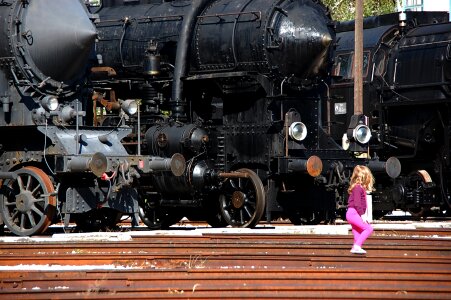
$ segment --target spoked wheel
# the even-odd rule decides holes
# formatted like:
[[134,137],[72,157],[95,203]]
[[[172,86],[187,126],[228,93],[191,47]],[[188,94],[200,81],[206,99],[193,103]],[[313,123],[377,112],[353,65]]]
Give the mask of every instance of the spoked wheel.
[[[417,189],[421,187],[420,186],[424,184],[428,184],[432,183],[432,179],[428,172],[425,170],[419,170],[409,175],[410,177],[410,182],[413,188]],[[408,209],[408,211],[413,217],[419,218],[421,217],[425,217],[425,207],[416,207],[414,208],[412,207]]]
[[208,197],[204,200],[203,209],[205,212],[206,216],[205,218],[207,222],[211,227],[215,228],[226,227],[228,224],[225,219],[224,220],[223,214],[220,208],[219,201],[221,195],[215,192],[213,192],[208,195]]
[[225,221],[230,225],[234,227],[253,227],[258,223],[263,215],[265,207],[265,198],[264,187],[261,180],[257,174],[251,170],[247,169],[240,169],[236,172],[246,173],[247,177],[233,178],[228,178],[223,185],[223,192],[219,197],[221,213]]
[[51,223],[55,212],[56,204],[56,197],[54,194],[54,187],[51,180],[48,175],[39,168],[29,166],[16,171],[17,178],[8,180],[4,182],[2,194],[0,198],[1,215],[5,224],[11,232],[17,235],[24,236],[28,236],[41,233],[45,231]]
[[168,212],[164,210],[160,207],[158,199],[147,199],[140,204],[139,211],[139,216],[142,222],[146,225],[152,230],[165,229],[178,222],[182,217],[178,212]]

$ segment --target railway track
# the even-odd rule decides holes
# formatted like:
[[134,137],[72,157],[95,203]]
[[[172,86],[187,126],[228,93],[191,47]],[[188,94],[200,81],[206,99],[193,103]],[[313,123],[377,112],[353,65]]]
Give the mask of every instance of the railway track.
[[200,233],[195,230],[175,230],[164,232],[132,232],[56,235],[52,237],[20,238],[6,237],[0,241],[0,299],[165,299],[297,299],[301,298],[336,299],[451,299],[451,230],[444,228],[435,233],[432,228],[423,237],[414,230],[383,231],[379,230],[367,241],[366,248],[369,254],[362,256],[349,254],[352,238],[351,234],[297,234],[294,230],[301,227],[293,226],[291,231],[255,230],[228,230],[218,231],[205,229]]

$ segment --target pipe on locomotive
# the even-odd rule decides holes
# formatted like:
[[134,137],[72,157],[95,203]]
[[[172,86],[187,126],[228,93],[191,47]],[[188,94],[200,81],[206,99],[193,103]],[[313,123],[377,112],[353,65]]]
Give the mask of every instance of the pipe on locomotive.
[[373,172],[385,172],[388,176],[392,178],[396,178],[400,175],[401,171],[401,164],[398,158],[394,157],[389,157],[386,161],[372,160],[369,161],[367,167]]
[[[108,168],[108,159],[103,153],[99,152],[92,155],[80,155],[68,157],[67,167],[67,171],[72,173],[85,172],[91,172],[98,177],[102,177]],[[160,172],[169,171],[176,177],[183,175],[186,169],[186,162],[184,156],[178,153],[174,153],[171,158],[166,158],[155,156],[150,156],[145,160],[141,160],[138,166],[141,169],[148,170],[151,172]],[[14,176],[14,173],[10,174],[12,172],[0,172],[0,178],[6,179],[7,178],[13,178],[10,176]]]
[[321,159],[317,156],[313,155],[307,159],[289,159],[288,162],[288,170],[292,172],[307,172],[310,176],[315,177],[319,176],[322,172],[323,166]]
[[171,171],[173,175],[178,177],[183,175],[186,169],[186,163],[185,159],[182,154],[177,153],[171,156],[171,158],[151,157],[149,160],[149,168],[153,171]]
[[190,11],[185,16],[182,23],[182,28],[177,46],[174,75],[173,74],[174,79],[172,93],[172,113],[176,120],[183,120],[186,118],[185,109],[186,104],[183,95],[183,86],[182,77],[186,76],[188,61],[189,46],[192,38],[192,35],[198,16],[210,0],[200,0],[198,1],[193,1]]
[[98,177],[99,177],[106,172],[108,164],[107,157],[102,153],[98,152],[91,156],[78,156],[72,157],[68,163],[68,169],[72,172],[79,172],[90,171]]
[[[288,159],[288,171],[291,172],[306,173],[312,177],[318,177],[321,173],[323,169],[323,165],[322,160],[317,156],[313,155],[307,159]],[[248,178],[250,174],[236,171],[230,172],[221,172],[210,170],[202,174],[204,176],[203,180],[206,181],[206,177],[209,177],[213,179],[217,179],[222,178],[222,179],[229,178]]]

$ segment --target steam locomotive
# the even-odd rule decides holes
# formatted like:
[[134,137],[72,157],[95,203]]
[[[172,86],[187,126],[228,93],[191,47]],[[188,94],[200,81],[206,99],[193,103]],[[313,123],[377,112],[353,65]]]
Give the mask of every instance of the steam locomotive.
[[[376,216],[380,216],[396,208],[405,210],[416,216],[426,216],[433,213],[440,214],[444,212],[449,215],[451,200],[451,88],[451,25],[448,21],[448,13],[440,12],[409,12],[365,18],[364,23],[364,58],[363,68],[364,114],[368,116],[373,138],[369,142],[368,147],[373,156],[378,155],[382,160],[392,156],[399,158],[404,172],[391,185],[378,177],[376,190],[373,194],[373,211]],[[337,42],[327,107],[328,131],[333,139],[339,142],[349,123],[349,108],[352,107],[354,43],[354,21],[337,24]]]
[[[127,121],[138,137],[127,141],[131,152],[141,151],[149,155],[167,157],[180,152],[188,162],[185,175],[177,178],[169,174],[153,175],[151,182],[141,182],[141,219],[152,228],[164,227],[185,216],[206,220],[213,226],[255,226],[266,212],[281,210],[276,200],[281,178],[294,177],[300,174],[310,182],[322,172],[321,160],[302,145],[308,131],[299,116],[300,100],[293,96],[287,106],[286,92],[302,91],[324,73],[328,60],[328,50],[334,35],[331,21],[324,6],[312,1],[203,1],[128,1],[118,4],[114,1],[103,1],[96,26],[99,40],[96,46],[96,53],[100,63],[93,69],[93,89],[105,98],[140,99],[140,115]],[[102,124],[114,122],[114,117],[103,116]],[[141,136],[145,141],[144,145],[137,139]]]
[[[283,214],[296,224],[313,223],[334,220],[338,206],[345,207],[345,186],[355,164],[369,164],[374,172],[395,178],[400,174],[400,164],[396,158],[356,158],[353,152],[344,151],[324,130],[323,109],[324,91],[332,58],[335,32],[328,10],[318,1],[289,1],[257,0],[243,1],[220,0],[212,1],[102,1],[102,8],[98,11],[96,52],[98,63],[93,69],[93,89],[105,99],[135,99],[141,102],[139,114],[127,121],[136,134],[125,141],[131,151],[165,158],[180,152],[188,162],[185,174],[177,178],[167,173],[153,176],[150,182],[141,181],[141,219],[151,228],[165,227],[182,216],[206,220],[213,226],[253,226],[265,216],[268,221]],[[370,134],[368,125],[358,121],[358,136]],[[101,117],[102,125],[117,122],[107,114]]]
[[[448,23],[430,24],[443,21],[438,17],[408,16],[427,25],[428,47],[415,34],[411,46],[401,47],[411,32],[422,28],[411,22],[401,28],[394,18],[376,17],[372,22],[376,24],[366,30],[366,69],[364,115],[356,115],[348,109],[352,101],[350,76],[346,77],[345,64],[352,65],[351,28],[333,22],[327,9],[317,0],[201,0],[197,1],[175,0],[103,0],[99,7],[85,7],[80,0],[1,1],[0,80],[0,168],[1,187],[0,204],[2,222],[14,233],[20,235],[39,234],[60,217],[67,225],[72,220],[88,230],[114,225],[122,214],[130,214],[135,226],[140,218],[150,228],[164,228],[184,217],[205,220],[213,226],[253,227],[264,217],[269,221],[280,216],[288,217],[295,224],[330,222],[346,207],[346,190],[353,167],[358,164],[368,165],[375,175],[378,185],[373,197],[375,211],[382,214],[395,208],[404,208],[416,213],[435,208],[446,209],[450,200],[449,126],[449,52]],[[419,86],[409,71],[403,71],[405,82],[400,85],[398,55],[409,57],[411,48],[421,53],[423,47],[441,59],[425,64],[424,68],[441,65],[426,78],[434,79]],[[403,111],[406,102],[417,111],[415,117]]]
[[[67,224],[72,220],[80,226],[92,229],[114,225],[121,213],[131,214],[136,225],[139,218],[138,192],[134,186],[136,178],[143,178],[157,172],[169,172],[178,176],[184,172],[185,162],[183,156],[174,153],[173,157],[129,155],[121,140],[132,132],[121,120],[112,127],[95,127],[92,123],[92,97],[86,81],[86,72],[97,34],[84,3],[80,1],[66,0],[55,1],[41,0],[36,1],[0,1],[0,97],[2,104],[0,111],[0,174],[1,186],[0,209],[0,225],[6,225],[11,232],[18,235],[30,235],[42,233],[55,221],[62,220]],[[124,100],[116,108],[123,119],[133,112],[133,103]]]

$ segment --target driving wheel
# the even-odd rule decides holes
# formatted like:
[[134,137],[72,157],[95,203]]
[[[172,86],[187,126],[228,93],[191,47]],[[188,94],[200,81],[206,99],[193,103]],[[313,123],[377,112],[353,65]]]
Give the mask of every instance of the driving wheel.
[[10,231],[17,235],[24,236],[28,236],[41,233],[45,231],[51,223],[55,212],[56,204],[56,197],[54,194],[54,187],[51,180],[48,175],[39,168],[28,166],[16,171],[17,178],[8,180],[4,182],[0,199],[1,214],[4,222]]
[[[409,175],[410,177],[410,182],[412,186],[413,187],[417,189],[423,184],[427,184],[432,182],[432,178],[426,170],[417,170],[417,171]],[[417,218],[421,217],[425,217],[425,207],[411,207],[407,210],[412,216]]]
[[263,215],[265,207],[265,198],[264,187],[261,180],[257,174],[251,170],[247,169],[240,169],[236,172],[244,173],[246,177],[239,177],[227,178],[222,187],[222,193],[219,198],[220,204],[220,211],[226,222],[233,227],[253,227],[258,223]]
[[178,222],[183,216],[175,209],[171,211],[162,208],[159,204],[159,197],[148,197],[145,201],[140,202],[139,209],[139,216],[142,222],[152,230],[165,229]]

